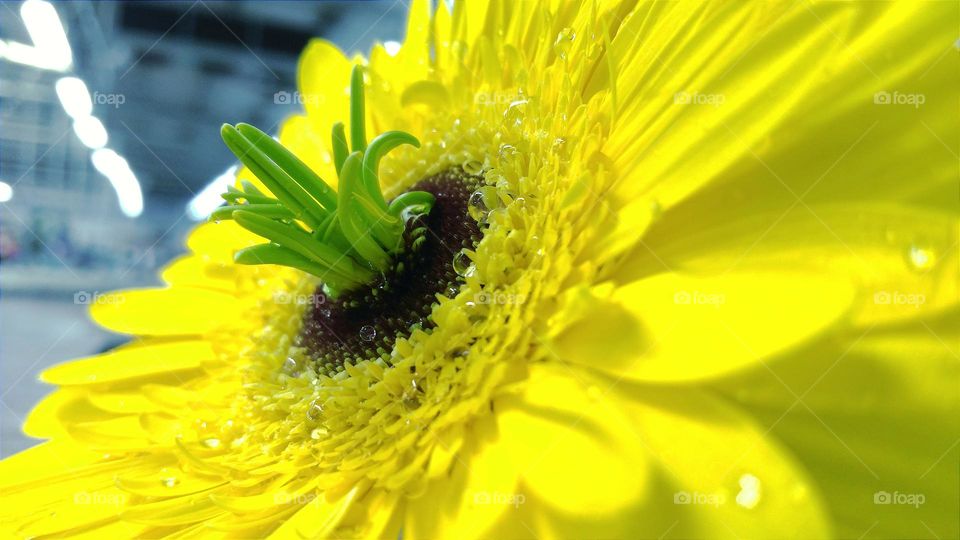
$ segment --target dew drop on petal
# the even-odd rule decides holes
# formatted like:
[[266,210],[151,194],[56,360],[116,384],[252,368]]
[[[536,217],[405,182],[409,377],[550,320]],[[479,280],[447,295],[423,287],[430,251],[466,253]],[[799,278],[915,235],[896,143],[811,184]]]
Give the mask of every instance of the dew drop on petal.
[[501,160],[508,160],[513,158],[517,153],[517,149],[513,145],[507,144],[502,144],[499,148],[498,155]]
[[317,421],[321,418],[323,411],[323,407],[319,400],[313,400],[308,407],[307,412],[307,416],[309,420],[313,421]]
[[569,28],[564,28],[557,36],[554,45],[554,50],[561,59],[566,59],[575,38],[575,33]]
[[170,476],[161,478],[161,482],[164,487],[170,488],[174,487],[179,484],[179,479],[173,476]]
[[936,256],[933,250],[924,246],[914,244],[908,247],[906,256],[907,262],[911,269],[917,272],[925,272],[931,269],[936,263]]
[[761,497],[761,482],[754,474],[746,473],[738,479],[740,489],[736,496],[736,503],[740,506],[747,509],[755,508],[759,502]]
[[449,298],[452,299],[456,297],[459,293],[459,287],[455,285],[450,285],[447,289],[444,294]]
[[468,203],[468,211],[472,218],[479,222],[483,222],[491,212],[502,207],[503,205],[497,189],[492,186],[485,186],[478,189],[469,196]]
[[512,124],[518,126],[522,124],[525,113],[525,107],[529,101],[522,99],[511,102],[504,114],[505,123],[509,125]]
[[471,159],[462,164],[462,168],[467,174],[475,176],[482,172],[482,163],[477,160]]
[[221,443],[220,438],[211,437],[201,440],[202,445],[208,448],[214,449],[219,447]]
[[657,200],[652,200],[650,204],[650,210],[652,219],[657,219],[662,215],[663,211],[661,203]]
[[360,337],[365,341],[373,341],[376,337],[377,331],[373,326],[365,325],[361,327],[359,333]]
[[410,386],[404,393],[402,399],[403,406],[408,410],[414,410],[420,407],[420,395],[422,391],[416,380],[411,380]]
[[463,277],[470,277],[475,271],[475,266],[467,253],[463,249],[454,256],[453,263],[453,270],[459,275]]
[[284,372],[290,375],[296,375],[299,370],[299,364],[295,358],[291,357],[287,357],[284,363],[282,368]]

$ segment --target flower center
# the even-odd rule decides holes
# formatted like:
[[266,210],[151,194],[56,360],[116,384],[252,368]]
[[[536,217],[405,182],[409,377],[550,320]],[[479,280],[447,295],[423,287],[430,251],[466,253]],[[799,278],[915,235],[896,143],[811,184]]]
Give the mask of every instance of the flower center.
[[434,325],[429,316],[438,294],[452,297],[457,294],[464,270],[462,249],[475,247],[480,238],[480,227],[469,211],[469,201],[483,177],[469,174],[458,168],[427,177],[416,184],[410,189],[431,194],[435,199],[430,213],[417,216],[408,221],[404,234],[404,248],[395,257],[395,266],[369,286],[351,291],[333,300],[319,287],[313,295],[311,306],[306,311],[297,344],[305,349],[306,357],[314,361],[317,372],[332,376],[343,369],[344,364],[379,357],[388,361],[391,348],[398,337],[405,337],[418,328],[429,331]]

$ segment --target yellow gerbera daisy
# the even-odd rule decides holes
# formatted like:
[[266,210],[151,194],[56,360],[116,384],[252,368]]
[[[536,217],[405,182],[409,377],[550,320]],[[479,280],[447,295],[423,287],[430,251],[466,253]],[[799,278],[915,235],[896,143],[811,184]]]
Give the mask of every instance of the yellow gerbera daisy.
[[298,71],[306,113],[286,120],[277,143],[250,126],[224,127],[225,140],[247,165],[225,208],[189,236],[189,252],[162,272],[167,288],[122,292],[91,310],[104,327],[138,337],[112,352],[55,366],[41,377],[58,388],[32,411],[23,429],[47,442],[2,461],[2,529],[12,536],[353,538],[958,537],[958,450],[957,69],[956,2],[783,3],[589,2],[438,2],[415,1],[404,45],[395,56],[376,46],[368,58],[349,59],[326,41],[311,42]]

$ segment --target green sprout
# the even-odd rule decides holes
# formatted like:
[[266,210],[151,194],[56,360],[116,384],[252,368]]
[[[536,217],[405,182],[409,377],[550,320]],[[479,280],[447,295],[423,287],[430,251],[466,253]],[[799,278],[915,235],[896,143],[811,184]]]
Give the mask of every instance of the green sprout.
[[380,158],[403,143],[417,147],[421,145],[413,135],[400,131],[383,132],[367,145],[365,133],[363,74],[360,66],[355,66],[351,76],[350,99],[350,145],[349,149],[343,123],[337,122],[332,128],[332,146],[338,179],[336,191],[292,153],[269,135],[248,124],[222,125],[221,135],[228,148],[254,173],[271,194],[265,193],[249,182],[243,181],[239,189],[231,186],[222,196],[228,204],[212,212],[211,220],[231,219],[269,242],[238,250],[234,260],[240,264],[272,264],[292,267],[319,277],[327,293],[334,297],[369,284],[390,270],[395,256],[404,249],[404,233],[407,221],[413,216],[428,213],[434,204],[434,196],[426,192],[406,192],[388,203],[381,192],[378,173]]

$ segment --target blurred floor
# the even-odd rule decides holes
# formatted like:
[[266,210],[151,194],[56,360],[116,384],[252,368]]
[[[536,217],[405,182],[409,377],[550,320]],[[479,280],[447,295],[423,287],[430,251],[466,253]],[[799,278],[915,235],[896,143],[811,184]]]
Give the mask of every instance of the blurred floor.
[[119,337],[96,326],[86,314],[87,305],[74,304],[72,296],[36,297],[20,297],[5,295],[0,301],[0,325],[3,337],[0,341],[0,457],[8,456],[40,442],[24,435],[20,429],[28,413],[42,397],[51,391],[52,387],[38,381],[38,374],[49,366],[78,356],[92,354],[119,343]]

